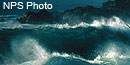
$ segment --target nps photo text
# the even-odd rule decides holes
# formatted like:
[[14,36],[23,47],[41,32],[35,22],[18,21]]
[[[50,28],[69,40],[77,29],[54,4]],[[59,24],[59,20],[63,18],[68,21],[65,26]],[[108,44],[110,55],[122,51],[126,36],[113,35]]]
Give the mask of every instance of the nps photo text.
[[3,9],[52,9],[53,7],[53,5],[52,4],[48,4],[47,2],[39,4],[40,3],[30,2],[25,2],[27,3],[19,2],[3,2]]

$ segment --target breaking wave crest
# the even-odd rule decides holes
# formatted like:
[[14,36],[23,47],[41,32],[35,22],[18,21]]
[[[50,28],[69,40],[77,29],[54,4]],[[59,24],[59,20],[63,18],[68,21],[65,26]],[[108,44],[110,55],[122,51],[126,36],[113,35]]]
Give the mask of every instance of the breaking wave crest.
[[103,51],[98,50],[99,53],[100,51],[100,54],[93,60],[98,61],[104,61],[109,64],[112,65],[129,65],[130,63],[129,62],[130,58],[130,54],[129,51],[130,47],[127,45],[120,42],[116,42],[112,41],[113,42],[107,42],[103,49]]
[[[1,34],[4,36],[0,36],[0,39],[4,39],[2,38],[8,39],[6,40],[1,40],[0,42],[6,43],[7,40],[12,42],[8,42],[10,49],[11,53],[7,53],[6,55],[2,54],[5,56],[0,55],[4,60],[4,64],[2,65],[71,65],[69,64],[76,65],[102,65],[130,65],[129,60],[130,62],[130,51],[129,53],[130,46],[129,25],[129,23],[123,21],[119,18],[117,17],[113,17],[109,19],[103,18],[100,20],[95,20],[91,23],[81,22],[78,24],[72,25],[67,23],[65,24],[44,24],[40,25],[28,24],[22,24],[15,22],[9,21],[11,22],[2,22],[0,23],[1,29]],[[17,29],[15,30],[8,30],[4,31],[3,29]],[[34,30],[36,29],[43,29],[41,30]],[[6,33],[5,35],[3,34]]]
[[[128,53],[130,48],[126,45],[119,43],[117,44],[119,45],[113,44],[115,43],[109,44],[108,44],[103,48],[101,48],[105,50],[103,51],[97,50],[100,52],[102,52],[93,60],[88,60],[84,58],[83,59],[80,55],[70,54],[65,53],[53,52],[51,53],[44,48],[42,47],[44,46],[39,45],[39,43],[36,39],[29,37],[27,37],[23,39],[16,39],[12,41],[11,47],[13,54],[13,56],[9,57],[7,61],[7,59],[4,59],[5,63],[5,65],[53,65],[57,65],[57,64],[53,62],[58,61],[58,63],[60,63],[61,62],[61,65],[64,61],[65,62],[65,59],[67,59],[69,61],[75,60],[76,61],[77,59],[77,62],[81,63],[80,61],[82,61],[82,63],[86,63],[85,65],[88,65],[87,63],[91,63],[89,65],[93,64],[100,64],[98,65],[102,64],[115,65],[120,65],[124,64],[129,65],[130,55],[130,53]],[[126,47],[121,49],[119,46]],[[51,59],[53,59],[53,60],[52,64],[51,63]],[[59,59],[61,58],[65,58],[64,59]],[[52,58],[57,58],[55,59]],[[60,60],[62,61],[60,61],[59,61]]]
[[[102,18],[101,20],[95,20],[90,24],[89,24],[86,22],[80,22],[79,24],[73,25],[67,23],[63,24],[44,24],[40,25],[42,24],[37,25],[31,24],[23,24],[15,23],[9,22],[11,23],[7,22],[1,23],[0,24],[1,25],[3,26],[0,28],[5,29],[14,29],[18,28],[27,29],[40,29],[49,27],[54,28],[60,28],[58,29],[68,28],[66,29],[72,28],[85,27],[83,28],[92,27],[96,27],[101,28],[102,26],[106,26],[116,28],[126,29],[129,27],[127,27],[125,22],[119,18],[114,16],[108,19],[106,18]],[[127,25],[129,25],[128,22]]]

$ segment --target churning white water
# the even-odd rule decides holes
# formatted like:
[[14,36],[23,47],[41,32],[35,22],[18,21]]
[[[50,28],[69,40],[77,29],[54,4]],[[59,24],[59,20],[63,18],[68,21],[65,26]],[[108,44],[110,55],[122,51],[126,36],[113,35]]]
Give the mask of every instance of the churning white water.
[[[100,53],[94,60],[87,60],[79,56],[77,56],[73,54],[62,53],[54,52],[51,53],[44,48],[39,44],[38,40],[34,39],[36,38],[26,37],[22,37],[24,38],[17,39],[13,39],[11,45],[11,49],[13,53],[12,57],[9,57],[8,60],[12,60],[9,62],[9,61],[4,64],[7,65],[44,65],[52,58],[57,57],[61,57],[66,59],[70,59],[82,61],[87,63],[96,64],[101,64],[116,65],[120,65],[124,64],[129,65],[130,63],[129,64],[130,57],[130,53],[129,51],[130,47],[127,45],[125,45],[121,43],[116,44],[112,43],[110,44],[104,45],[104,51],[97,50],[101,52]],[[58,59],[54,61],[58,61],[60,62]],[[5,60],[6,62],[7,60],[7,59]],[[64,61],[64,60],[65,59],[61,60]],[[117,43],[116,41],[115,43]]]
[[[1,27],[1,29],[14,29],[18,28],[22,29],[20,28],[25,29],[40,29],[48,27],[57,28],[61,29],[65,28],[69,29],[70,28],[75,28],[82,27],[86,28],[90,26],[95,27],[101,28],[103,26],[108,26],[114,28],[120,28],[124,30],[128,28],[126,25],[126,23],[118,17],[114,16],[108,19],[109,18],[101,18],[101,20],[97,20],[99,19],[93,21],[93,22],[89,24],[86,22],[81,22],[83,21],[80,22],[79,20],[79,24],[73,25],[67,23],[63,24],[41,24],[37,25],[31,24],[22,24],[11,21],[9,22],[4,22],[0,23]],[[130,24],[128,23],[127,23],[128,25]]]
[[[9,55],[8,59],[5,59],[5,65],[46,65],[47,62],[48,64],[50,59],[57,57],[61,57],[67,59],[71,59],[76,60],[74,59],[81,61],[92,64],[98,64],[117,65],[130,65],[129,60],[130,62],[130,53],[129,49],[130,49],[129,45],[127,45],[121,42],[109,42],[103,46],[102,47],[104,48],[100,49],[97,49],[97,52],[100,52],[96,58],[91,60],[90,60],[83,58],[79,55],[78,56],[74,54],[63,53],[55,52],[50,53],[46,47],[47,46],[41,45],[40,45],[38,40],[34,38],[23,35],[24,36],[20,36],[21,38],[17,37],[19,38],[15,37],[11,42],[11,49],[12,55]],[[8,28],[11,29],[19,28],[26,29],[42,29],[47,27],[54,28],[63,29],[76,28],[81,27],[86,28],[90,27],[99,28],[107,27],[114,31],[119,30],[119,32],[125,31],[125,34],[127,34],[129,38],[129,29],[124,22],[120,18],[116,17],[113,17],[109,19],[95,20],[93,22],[89,24],[85,22],[80,22],[79,24],[73,25],[69,25],[68,23],[64,24],[44,24],[40,25],[26,24],[20,24],[16,23],[12,25],[11,21],[10,23],[6,22],[0,23],[2,30],[3,28],[8,29]],[[57,59],[53,61],[58,61],[58,59]],[[62,59],[63,61],[65,60],[63,59]],[[42,44],[44,44],[43,42]],[[88,51],[87,49],[86,51]],[[5,25],[6,24],[8,25]]]

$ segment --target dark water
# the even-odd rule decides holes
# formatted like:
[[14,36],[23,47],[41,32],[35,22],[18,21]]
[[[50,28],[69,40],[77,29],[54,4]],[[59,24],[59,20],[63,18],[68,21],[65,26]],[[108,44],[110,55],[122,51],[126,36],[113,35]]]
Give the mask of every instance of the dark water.
[[129,52],[130,46],[130,37],[129,32],[130,34],[130,29],[126,26],[125,22],[121,20],[117,17],[114,17],[104,21],[100,21],[96,20],[90,24],[88,24],[85,22],[79,22],[81,23],[75,25],[63,24],[49,24],[37,25],[27,24],[9,23],[0,23],[0,24],[4,26],[1,26],[0,35],[0,65],[130,65],[130,50]]

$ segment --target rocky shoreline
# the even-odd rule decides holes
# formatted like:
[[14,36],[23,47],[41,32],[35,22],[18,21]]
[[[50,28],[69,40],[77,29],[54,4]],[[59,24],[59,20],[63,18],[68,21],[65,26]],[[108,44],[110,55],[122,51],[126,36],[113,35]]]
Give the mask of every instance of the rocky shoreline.
[[72,22],[78,23],[79,21],[81,22],[85,22],[90,23],[95,19],[99,18],[100,19],[102,17],[109,18],[113,16],[115,16],[119,17],[124,20],[128,20],[126,19],[130,17],[130,11],[129,13],[130,9],[129,7],[130,5],[130,1],[128,0],[114,0],[116,1],[109,0],[108,2],[104,2],[102,7],[101,8],[97,8],[92,6],[81,7],[77,7],[73,9],[68,10],[70,9],[63,11],[65,12],[49,12],[46,10],[44,10],[44,9],[39,12],[28,12],[24,14],[24,15],[19,18],[17,18],[18,21],[22,23],[37,24],[50,23],[48,24],[57,23],[74,23]]

